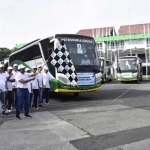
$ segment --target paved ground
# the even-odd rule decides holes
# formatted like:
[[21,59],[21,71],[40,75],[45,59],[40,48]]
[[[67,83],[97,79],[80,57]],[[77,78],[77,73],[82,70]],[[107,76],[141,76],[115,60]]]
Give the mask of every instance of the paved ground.
[[14,112],[10,113],[6,118],[0,118],[0,123],[2,123],[0,127],[0,150],[149,150],[150,148],[150,81],[144,81],[139,84],[134,83],[122,84],[115,81],[110,83],[102,85],[102,90],[97,92],[91,93],[87,93],[81,94],[79,98],[75,99],[71,94],[61,94],[51,98],[51,102],[50,105],[40,109],[31,111],[32,119],[24,118],[22,113],[22,119],[21,121],[14,119]]

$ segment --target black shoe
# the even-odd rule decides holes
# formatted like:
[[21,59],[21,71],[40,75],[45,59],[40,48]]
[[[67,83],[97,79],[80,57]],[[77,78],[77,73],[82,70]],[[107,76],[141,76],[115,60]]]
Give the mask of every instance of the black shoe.
[[26,116],[25,114],[25,117],[30,118],[32,118],[32,115],[31,117],[28,113]]
[[5,112],[3,112],[2,111],[1,116],[7,116],[9,114]]
[[21,120],[21,117],[19,116],[14,117],[19,120]]
[[39,107],[43,107],[43,105],[39,105]]

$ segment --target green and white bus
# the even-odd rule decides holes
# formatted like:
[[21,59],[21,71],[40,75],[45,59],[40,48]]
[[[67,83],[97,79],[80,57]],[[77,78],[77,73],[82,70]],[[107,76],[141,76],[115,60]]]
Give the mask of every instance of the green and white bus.
[[136,82],[142,81],[142,61],[139,57],[133,56],[123,56],[125,57],[121,57],[118,59],[117,70],[117,80],[122,82],[129,81],[138,81]]
[[[77,96],[82,92],[91,92],[96,91],[101,89],[101,76],[98,58],[96,49],[96,45],[94,39],[91,37],[73,34],[56,34],[55,36],[43,39],[38,39],[28,44],[27,44],[17,51],[11,54],[9,58],[9,63],[10,65],[17,64],[22,64],[31,69],[33,65],[44,65],[44,64],[49,57],[52,52],[59,44],[62,40],[65,42],[68,51],[75,67],[77,75],[78,81],[78,86],[72,86],[67,78],[63,73],[59,72],[58,72],[57,68],[53,66],[50,62],[51,61],[47,61],[46,65],[49,69],[49,71],[51,75],[51,80],[50,82],[51,86],[50,91],[53,92],[59,92],[74,93],[75,96]],[[85,54],[87,54],[86,55],[90,61],[90,65],[82,65],[80,61],[84,58]]]

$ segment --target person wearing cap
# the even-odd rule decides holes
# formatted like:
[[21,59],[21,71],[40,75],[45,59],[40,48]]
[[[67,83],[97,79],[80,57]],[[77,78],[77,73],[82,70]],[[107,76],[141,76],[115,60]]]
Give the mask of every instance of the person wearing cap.
[[49,71],[48,73],[48,68],[45,66],[44,65],[43,79],[44,90],[46,101],[45,99],[45,104],[49,104],[49,95],[50,85],[50,81],[51,77]]
[[43,104],[43,74],[41,73],[42,67],[42,65],[38,65],[38,67],[37,68],[39,72],[38,77],[38,82],[39,90],[38,99],[38,103],[39,107],[43,107],[42,102]]
[[15,82],[15,78],[13,74],[12,73],[13,68],[10,66],[7,68],[7,72],[5,73],[7,81],[6,84],[7,84],[7,88],[8,88],[6,92],[6,99],[7,103],[6,101],[7,105],[7,109],[9,113],[11,111],[11,107],[13,103],[13,97],[12,93],[13,95],[12,88],[12,83]]
[[[12,106],[13,108],[16,107],[17,99],[17,82],[15,79],[15,82],[12,82],[13,92],[13,102]],[[13,66],[13,71],[12,72],[14,76],[14,79],[18,73],[18,66],[19,65],[15,64]]]
[[35,79],[35,77],[31,77],[36,75],[37,74],[30,75],[32,74],[25,73],[25,66],[21,65],[18,66],[19,72],[16,77],[15,79],[17,80],[17,99],[16,114],[16,118],[20,120],[21,120],[20,113],[20,108],[24,100],[25,106],[25,116],[29,118],[30,117],[31,119],[31,116],[29,114],[30,100],[28,88],[28,82],[29,82]]
[[81,61],[81,65],[91,65],[91,64],[90,60],[89,60],[87,55],[85,54],[83,59]]
[[[39,92],[39,87],[38,78],[38,74],[32,82],[31,82],[33,94],[33,106],[36,108],[34,109],[38,109],[37,100]],[[37,67],[35,66],[32,67],[33,74],[35,74],[37,70]]]
[[[28,82],[28,87],[30,100],[30,108],[31,106],[32,98],[33,94],[32,89],[32,81]],[[26,73],[30,74],[30,70],[31,69],[27,68],[25,70]]]
[[5,74],[3,73],[4,69],[4,65],[2,64],[0,64],[0,111],[1,115],[6,115],[6,111],[5,113],[6,109],[5,100],[5,91],[7,88],[6,80],[7,81]]

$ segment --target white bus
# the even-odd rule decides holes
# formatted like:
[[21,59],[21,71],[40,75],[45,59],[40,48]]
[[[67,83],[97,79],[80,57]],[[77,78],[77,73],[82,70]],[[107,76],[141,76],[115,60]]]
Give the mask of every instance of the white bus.
[[[62,73],[57,71],[56,67],[53,66],[50,62],[51,61],[47,61],[46,65],[49,69],[52,78],[50,82],[51,86],[50,91],[55,92],[65,92],[74,93],[74,96],[78,96],[80,92],[89,92],[96,91],[101,89],[101,75],[99,67],[99,63],[96,49],[96,45],[94,39],[91,37],[84,36],[80,35],[68,34],[56,34],[55,36],[43,39],[38,39],[24,46],[16,52],[15,52],[10,55],[9,60],[10,65],[12,65],[16,63],[19,64],[17,65],[22,64],[31,69],[33,65],[43,65],[46,61],[52,52],[57,47],[58,43],[59,42],[64,41],[66,45],[68,51],[75,67],[77,74],[78,82],[78,86],[76,87],[71,85],[70,82],[66,76]],[[81,65],[81,61],[83,58],[85,54],[91,62],[90,65]]]
[[121,57],[118,59],[117,70],[117,80],[123,82],[131,81],[135,81],[139,82],[142,81],[142,62],[140,58],[135,56],[123,56],[125,57]]

